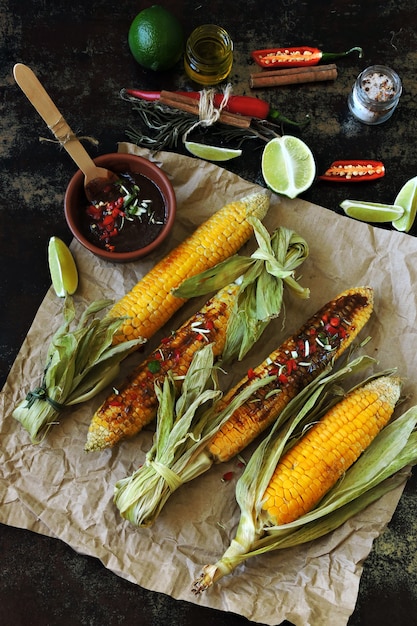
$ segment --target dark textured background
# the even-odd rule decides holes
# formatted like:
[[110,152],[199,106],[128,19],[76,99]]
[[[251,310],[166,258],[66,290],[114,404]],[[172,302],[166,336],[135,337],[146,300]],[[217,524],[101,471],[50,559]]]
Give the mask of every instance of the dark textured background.
[[[117,142],[127,140],[126,129],[138,123],[130,104],[119,99],[122,87],[163,88],[190,88],[180,64],[166,75],[143,71],[134,61],[127,47],[127,32],[134,15],[153,2],[82,0],[0,0],[1,115],[0,120],[0,270],[0,381],[2,385],[50,282],[46,258],[47,242],[53,234],[69,242],[71,238],[63,217],[64,190],[76,167],[53,143],[38,140],[49,135],[45,125],[13,81],[12,69],[15,62],[24,62],[33,68],[76,133],[96,137],[99,147],[86,146],[93,156],[117,149]],[[160,1],[181,19],[186,34],[201,23],[219,23],[229,31],[235,42],[235,62],[230,78],[235,94],[250,93],[248,77],[253,68],[249,60],[250,50],[277,45],[315,45],[327,51],[343,51],[357,44],[364,48],[364,60],[354,55],[338,62],[339,76],[334,83],[320,83],[255,92],[288,116],[300,120],[308,113],[313,121],[301,134],[313,151],[319,174],[336,158],[382,158],[388,172],[383,180],[353,188],[316,182],[302,197],[336,212],[345,197],[392,203],[401,186],[416,174],[415,143],[417,132],[417,0],[350,2],[342,0],[260,2],[256,1]],[[0,526],[0,623],[15,626],[107,626],[120,625],[242,626],[249,623],[242,617],[202,608],[142,589],[114,575],[94,559],[80,555],[59,541],[7,526]],[[357,605],[348,626],[415,626],[417,622],[417,482],[415,474],[409,481],[388,529],[376,542],[364,568]],[[345,102],[357,74],[366,66],[377,63],[390,65],[402,76],[404,91],[394,118],[381,126],[369,127],[352,120]],[[255,141],[241,158],[224,165],[252,182],[263,184],[260,168],[261,142]]]

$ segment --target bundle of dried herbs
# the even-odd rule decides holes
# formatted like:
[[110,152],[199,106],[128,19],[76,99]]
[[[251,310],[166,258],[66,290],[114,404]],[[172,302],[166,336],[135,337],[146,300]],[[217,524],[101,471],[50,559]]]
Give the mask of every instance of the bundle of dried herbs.
[[[155,151],[163,149],[176,148],[180,145],[184,137],[198,122],[198,115],[166,104],[158,100],[152,101],[142,100],[129,95],[125,89],[120,92],[122,99],[132,103],[134,112],[138,114],[139,122],[138,126],[128,128],[125,133],[133,143]],[[260,139],[266,142],[275,137],[280,136],[283,123],[299,126],[303,126],[308,120],[301,123],[294,122],[282,116],[281,124],[276,124],[268,120],[260,119],[252,119],[248,127],[234,126],[218,121],[211,126],[205,129],[226,143],[234,142],[238,148],[247,140]]]

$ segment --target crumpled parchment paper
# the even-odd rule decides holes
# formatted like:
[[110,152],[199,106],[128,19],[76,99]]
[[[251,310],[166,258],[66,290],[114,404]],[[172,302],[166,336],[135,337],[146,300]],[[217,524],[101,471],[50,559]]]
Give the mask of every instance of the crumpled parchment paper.
[[[234,498],[235,483],[242,470],[236,459],[213,468],[172,495],[153,528],[137,529],[122,519],[112,502],[114,483],[134,471],[151,445],[152,425],[133,439],[122,442],[117,448],[99,453],[84,453],[84,445],[91,416],[105,397],[104,393],[87,403],[68,411],[40,445],[32,445],[24,428],[11,417],[12,410],[25,393],[40,382],[48,342],[61,321],[62,301],[49,289],[0,395],[0,522],[62,539],[75,550],[98,558],[114,573],[143,587],[198,604],[243,615],[253,621],[275,625],[286,619],[298,626],[344,626],[355,606],[363,561],[370,552],[374,538],[381,533],[391,517],[403,489],[396,489],[328,536],[305,546],[252,558],[198,598],[191,594],[191,584],[204,565],[219,559],[233,535],[240,514]],[[412,397],[407,404],[414,404],[417,352],[415,348],[417,240],[405,234],[374,228],[298,199],[288,200],[272,194],[270,210],[264,222],[270,231],[283,224],[305,237],[310,247],[310,256],[298,271],[302,284],[311,288],[310,300],[299,300],[288,292],[285,297],[285,328],[282,318],[274,321],[259,344],[229,374],[230,385],[240,379],[250,366],[257,365],[316,310],[347,287],[369,284],[375,289],[375,312],[362,335],[373,337],[365,351],[378,359],[380,369],[396,367],[405,381],[405,392]],[[99,260],[73,241],[71,245],[80,273],[80,286],[75,298],[78,312],[93,300],[105,297],[120,299],[153,264],[211,214],[226,203],[260,188],[219,167],[196,159],[165,152],[154,154],[130,144],[119,144],[119,151],[134,151],[158,163],[172,180],[178,200],[177,220],[171,236],[160,250],[142,261],[122,266]],[[176,329],[204,300],[189,301],[147,345],[146,354],[169,329]],[[144,354],[133,354],[123,363],[121,379]],[[234,473],[230,482],[220,480],[227,470]],[[252,240],[241,252],[250,253],[255,246]],[[248,458],[252,447],[242,455]]]

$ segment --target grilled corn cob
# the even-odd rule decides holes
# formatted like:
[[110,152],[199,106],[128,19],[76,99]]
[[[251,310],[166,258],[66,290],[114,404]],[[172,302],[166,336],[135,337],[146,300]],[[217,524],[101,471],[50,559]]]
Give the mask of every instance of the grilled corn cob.
[[256,391],[249,400],[242,404],[222,426],[209,445],[209,451],[216,462],[224,462],[236,455],[270,425],[293,397],[324,370],[327,365],[340,356],[353,341],[369,318],[373,308],[373,290],[367,286],[345,291],[327,304],[305,323],[297,333],[289,338],[262,363],[248,374],[219,401],[218,411],[222,410],[245,386],[249,385],[254,379],[274,375],[274,380]]
[[318,422],[291,448],[285,453],[276,468],[264,495],[262,508],[270,525],[280,525],[289,523],[311,510],[337,481],[359,457],[390,419],[400,395],[401,383],[398,377],[381,377],[353,391],[328,411],[324,417]]
[[[307,409],[293,415],[285,429],[273,430],[255,451],[236,486],[236,497],[242,510],[236,533],[223,555],[216,563],[204,566],[202,575],[194,582],[193,592],[199,594],[250,557],[271,551],[299,545],[322,536],[337,528],[356,513],[397,485],[386,479],[411,462],[416,463],[415,443],[410,438],[417,420],[417,406],[388,426],[401,391],[401,380],[395,376],[381,374],[375,378],[348,392],[343,399],[323,410],[324,416],[316,422],[314,408],[320,403],[327,386],[322,387],[322,396],[313,387],[311,395],[306,397]],[[294,444],[290,443],[297,429],[302,435]],[[332,374],[327,382],[331,384]]]
[[127,316],[116,339],[118,343],[138,337],[149,338],[166,323],[170,318],[184,303],[185,299],[174,296],[172,291],[180,285],[184,280],[213,266],[236,253],[250,237],[253,231],[252,225],[248,222],[247,217],[252,216],[262,220],[269,207],[269,196],[264,193],[254,193],[240,200],[227,204],[198,227],[195,232],[169,253],[151,270],[120,300],[110,310],[109,315],[117,318]]
[[161,383],[168,371],[172,371],[178,391],[181,387],[183,378],[189,367],[195,352],[207,343],[213,343],[213,357],[219,357],[222,353],[225,344],[227,323],[237,295],[239,287],[234,283],[221,290],[203,306],[201,310],[194,315],[175,332],[165,338],[162,342],[134,371],[127,381],[110,394],[93,416],[88,432],[85,451],[95,451],[112,447],[122,439],[134,436],[156,416],[158,402],[155,390],[155,383]]

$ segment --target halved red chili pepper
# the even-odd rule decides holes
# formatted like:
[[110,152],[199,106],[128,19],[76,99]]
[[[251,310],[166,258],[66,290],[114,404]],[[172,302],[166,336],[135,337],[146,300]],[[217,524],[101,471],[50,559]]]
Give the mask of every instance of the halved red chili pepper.
[[379,161],[369,160],[343,160],[339,161],[334,161],[324,174],[318,177],[321,180],[333,182],[355,182],[375,180],[384,176],[385,174],[385,168],[383,163]]
[[273,48],[253,51],[251,55],[255,62],[263,68],[271,69],[294,67],[300,67],[316,65],[322,61],[328,62],[328,61],[347,56],[356,50],[359,54],[360,59],[363,55],[363,50],[359,47],[354,47],[345,52],[337,53],[328,53],[312,47],[306,46],[301,47],[295,47]]

